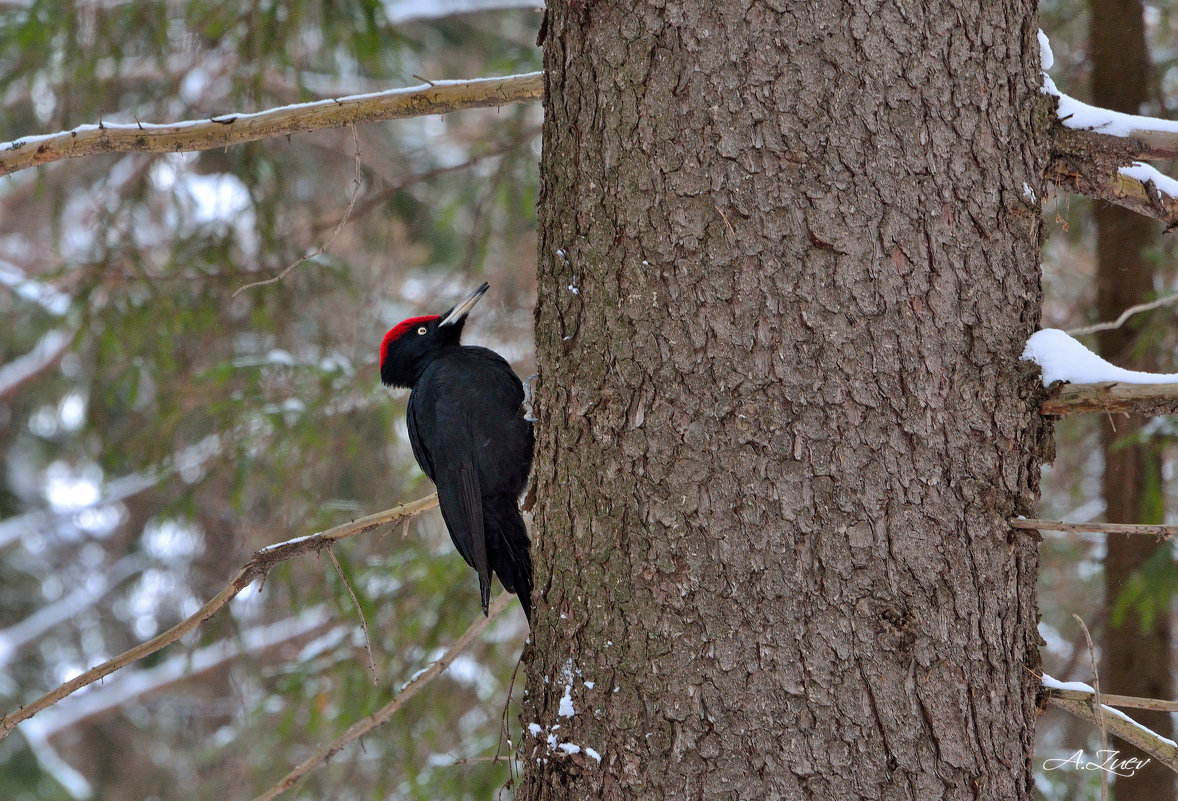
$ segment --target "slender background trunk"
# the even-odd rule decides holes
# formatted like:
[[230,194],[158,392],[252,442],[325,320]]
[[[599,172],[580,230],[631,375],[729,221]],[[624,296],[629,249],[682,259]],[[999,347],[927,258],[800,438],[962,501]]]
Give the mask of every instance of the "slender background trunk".
[[1017,361],[1040,309],[1038,187],[1044,149],[1034,3],[719,3],[685,0],[635,7],[632,2],[549,3],[544,41],[548,89],[543,151],[537,345],[540,382],[534,545],[539,587],[524,711],[522,798],[1029,798],[1037,655],[1034,541],[1007,528],[1008,515],[1034,511],[1044,429],[1034,403],[1035,379]]
[[[1090,42],[1093,102],[1099,106],[1136,114],[1148,99],[1149,58],[1145,37],[1143,8],[1138,0],[1091,0]],[[1097,300],[1099,320],[1116,319],[1124,309],[1153,298],[1155,270],[1145,250],[1158,236],[1159,224],[1123,208],[1098,202],[1093,209],[1097,227]],[[1131,443],[1148,419],[1136,415],[1102,421],[1102,446],[1104,458],[1103,493],[1106,500],[1106,519],[1113,522],[1163,523],[1161,453],[1153,442]],[[1151,628],[1145,631],[1141,615],[1132,610],[1119,626],[1110,625],[1103,641],[1101,687],[1109,692],[1155,698],[1172,699],[1174,690],[1170,667],[1171,628],[1169,611],[1164,609],[1154,616]],[[1104,567],[1106,603],[1111,611],[1128,579],[1161,549],[1168,552],[1172,546],[1144,537],[1108,535]],[[1139,348],[1140,323],[1150,318],[1140,315],[1124,327],[1099,334],[1100,353],[1114,363],[1135,369],[1156,370],[1159,366],[1144,355],[1152,350]],[[1155,760],[1134,775],[1115,779],[1117,798],[1171,801],[1175,798],[1174,774]],[[1170,713],[1143,711],[1133,714],[1142,724],[1169,738],[1173,731]],[[1126,757],[1148,758],[1129,744],[1116,743]]]

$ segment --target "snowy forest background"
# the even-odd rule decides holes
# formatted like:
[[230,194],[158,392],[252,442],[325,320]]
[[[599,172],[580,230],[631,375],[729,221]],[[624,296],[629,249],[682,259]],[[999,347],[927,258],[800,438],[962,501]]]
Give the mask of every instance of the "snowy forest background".
[[[467,339],[499,349],[523,376],[530,373],[540,104],[527,104],[331,130],[196,154],[99,155],[0,179],[0,683],[4,712],[182,620],[218,591],[254,550],[426,495],[433,489],[413,464],[403,421],[405,396],[379,386],[376,347],[388,326],[409,315],[440,312],[483,279],[493,287],[467,325]],[[345,582],[325,555],[286,563],[190,637],[43,712],[0,741],[0,799],[245,798],[264,791],[310,751],[386,701],[462,633],[478,613],[476,583],[434,513],[334,548]],[[538,10],[523,3],[315,2],[227,4],[88,0],[67,4],[0,0],[0,140],[93,122],[168,122],[413,85],[425,80],[505,75],[539,70]],[[510,744],[519,734],[511,680],[527,626],[514,604],[467,653],[383,727],[312,774],[294,795],[308,798],[491,799],[511,780]],[[1045,535],[1040,592],[1045,669],[1059,680],[1091,677],[1088,649],[1074,614],[1086,621],[1097,641],[1131,603],[1148,618],[1169,615],[1176,568],[1167,549],[1122,598],[1103,598],[1103,536]],[[1044,249],[1045,327],[1072,328],[1096,321],[1091,203],[1076,195],[1044,198],[1050,238]],[[1041,518],[1102,520],[1100,415],[1059,422],[1056,463],[1046,472]],[[1051,76],[1071,96],[1087,98],[1086,4],[1054,0],[1040,9],[1056,57]],[[1167,5],[1145,5],[1154,87],[1145,115],[1178,118],[1178,16]],[[1037,762],[1100,746],[1092,728],[1049,710],[1040,723]],[[1141,435],[1157,445],[1165,479],[1152,489],[1157,511],[1177,510],[1173,422],[1159,418]],[[1092,771],[1038,771],[1037,791],[1044,799],[1088,797],[1100,779]],[[1142,348],[1171,355],[1178,346],[1171,307],[1140,319]],[[1151,248],[1157,294],[1176,292],[1175,245],[1160,227]],[[327,243],[327,248],[274,284],[241,290]],[[369,629],[378,681],[374,685],[351,587]]]

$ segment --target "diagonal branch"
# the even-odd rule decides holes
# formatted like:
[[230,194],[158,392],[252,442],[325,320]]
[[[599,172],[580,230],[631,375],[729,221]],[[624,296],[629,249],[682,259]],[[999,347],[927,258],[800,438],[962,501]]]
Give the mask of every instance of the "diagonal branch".
[[45,694],[31,703],[0,717],[0,739],[10,733],[18,724],[80,689],[97,681],[131,663],[171,645],[206,621],[255,580],[264,580],[270,570],[283,561],[308,553],[317,553],[337,541],[370,531],[386,524],[409,518],[437,506],[437,495],[433,495],[320,532],[275,544],[258,550],[225,587],[195,613],[161,634],[87,671]]
[[1067,697],[1063,697],[1059,690],[1044,688],[1045,702],[1095,725],[1104,725],[1110,733],[1153,757],[1173,771],[1178,772],[1178,746],[1172,741],[1139,724],[1123,713],[1105,704],[1097,704],[1094,692],[1067,691]]
[[543,95],[543,73],[537,72],[503,77],[468,80],[436,81],[422,86],[279,107],[255,113],[227,114],[207,120],[185,121],[167,124],[115,124],[100,122],[63,132],[20,139],[0,145],[0,176],[59,160],[109,152],[174,152],[207,150],[271,137],[384,120],[444,113],[462,109],[497,106],[540,100]]
[[390,702],[372,715],[354,723],[343,733],[330,743],[320,748],[312,755],[291,770],[265,793],[257,797],[253,801],[271,801],[293,786],[310,771],[328,761],[345,746],[386,722],[416,694],[446,669],[475,639],[493,620],[509,606],[512,598],[511,594],[503,593],[491,604],[486,616],[476,619],[465,632],[441,657],[411,679],[394,697]]
[[56,329],[48,332],[40,339],[30,352],[6,364],[0,365],[0,401],[14,394],[28,383],[59,363],[69,348],[75,332],[62,329]]
[[1178,294],[1170,294],[1151,301],[1137,304],[1123,310],[1115,321],[1108,321],[1068,330],[1068,334],[1073,337],[1077,337],[1107,330],[1115,330],[1124,324],[1128,319],[1137,314],[1178,303]]
[[1178,203],[1173,180],[1136,160],[1148,152],[1140,141],[1083,130],[1072,130],[1056,124],[1053,134],[1053,147],[1045,175],[1046,179],[1063,189],[1119,205],[1172,226],[1178,225]]

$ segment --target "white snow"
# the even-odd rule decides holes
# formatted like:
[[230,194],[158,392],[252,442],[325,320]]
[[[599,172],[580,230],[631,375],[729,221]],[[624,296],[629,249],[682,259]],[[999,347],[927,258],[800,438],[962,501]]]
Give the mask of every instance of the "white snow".
[[1064,331],[1057,329],[1043,329],[1033,334],[1029,339],[1021,357],[1024,360],[1033,361],[1041,367],[1044,386],[1049,386],[1057,381],[1076,383],[1091,383],[1110,382],[1140,384],[1159,384],[1178,383],[1178,374],[1158,374],[1124,369],[1111,364],[1094,353]]
[[71,300],[69,295],[58,290],[50,285],[29,277],[23,269],[12,262],[0,259],[0,284],[10,288],[17,295],[23,299],[35,303],[54,316],[63,316],[68,311]]
[[311,534],[297,537],[262,547],[258,549],[258,553],[265,553],[283,547],[305,541],[322,533],[323,532],[318,532]]
[[1065,127],[1082,130],[1089,130],[1104,134],[1122,137],[1131,136],[1134,131],[1147,130],[1174,133],[1178,133],[1178,121],[1123,113],[1089,105],[1059,91],[1053,80],[1045,72],[1053,66],[1054,60],[1047,37],[1041,29],[1038,33],[1043,77],[1042,92],[1059,98],[1057,116]]
[[1040,50],[1041,64],[1042,70],[1047,70],[1051,69],[1054,63],[1054,58],[1047,35],[1040,29],[1038,32],[1038,39]]
[[1101,704],[1102,711],[1106,711],[1124,720],[1151,737],[1161,741],[1173,747],[1178,747],[1178,743],[1157,733],[1134,720],[1124,713],[1107,705]]
[[1178,133],[1178,121],[1129,114],[1093,106],[1082,102],[1063,93],[1056,87],[1053,80],[1044,73],[1042,92],[1059,98],[1057,114],[1060,121],[1065,127],[1081,130],[1089,130],[1108,135],[1123,137],[1130,137],[1135,131],[1148,130],[1171,133]]
[[541,726],[537,723],[533,722],[528,724],[527,729],[534,737],[539,738],[539,737],[543,730]]
[[560,743],[557,747],[561,750],[570,755],[580,753],[582,748],[574,743],[565,743]]
[[584,751],[586,755],[594,759],[598,763],[600,763],[602,758],[599,752],[594,749],[589,747],[585,747]]
[[543,0],[430,0],[426,2],[419,0],[384,0],[383,5],[386,18],[394,25],[419,20],[441,18],[476,12],[494,11],[519,8],[537,10],[543,7]]
[[1134,161],[1130,167],[1123,167],[1118,170],[1119,174],[1145,183],[1152,182],[1160,193],[1173,198],[1178,198],[1178,181],[1160,172],[1151,166],[1142,162]]
[[566,684],[564,693],[559,703],[558,715],[562,717],[572,717],[576,714],[574,706],[571,698],[572,684]]
[[1088,692],[1094,692],[1094,689],[1089,685],[1085,683],[1076,681],[1070,682],[1064,682],[1056,679],[1049,675],[1044,673],[1042,677],[1042,686],[1049,689],[1055,689]]
[[31,351],[0,366],[0,398],[15,391],[22,384],[46,369],[62,356],[69,346],[74,332],[62,329],[51,330],[41,337]]

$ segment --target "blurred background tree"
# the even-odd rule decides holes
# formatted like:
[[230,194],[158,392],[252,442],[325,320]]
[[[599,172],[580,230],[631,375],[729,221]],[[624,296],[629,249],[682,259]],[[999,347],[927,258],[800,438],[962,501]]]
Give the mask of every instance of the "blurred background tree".
[[[1171,544],[1146,538],[1045,534],[1040,581],[1044,669],[1056,678],[1092,681],[1091,657],[1075,614],[1085,620],[1096,643],[1101,685],[1104,692],[1171,698],[1174,657],[1171,636],[1171,593],[1176,579]],[[1044,247],[1045,327],[1073,329],[1116,318],[1127,307],[1176,292],[1174,237],[1163,236],[1162,226],[1143,217],[1075,195],[1058,194],[1045,203],[1050,238]],[[1074,96],[1103,107],[1170,119],[1178,116],[1178,74],[1174,42],[1178,40],[1178,16],[1171,4],[1116,0],[1052,0],[1041,5],[1042,28],[1050,34],[1056,60],[1051,75]],[[1076,414],[1056,424],[1056,461],[1044,474],[1041,517],[1074,521],[1175,522],[1174,429],[1172,419]],[[1087,344],[1120,366],[1169,372],[1176,344],[1173,305],[1132,317],[1122,328],[1082,337]],[[1101,746],[1098,730],[1053,710],[1043,716],[1037,739],[1041,758],[1067,756],[1082,748],[1092,757]],[[1038,792],[1045,799],[1092,798],[1099,796],[1100,771],[1038,771]],[[1156,763],[1131,778],[1112,782],[1116,798],[1174,798],[1175,775]],[[1171,737],[1169,714],[1134,710],[1131,717]],[[1108,744],[1127,757],[1137,753],[1115,739]],[[1158,165],[1170,175],[1175,165]]]
[[[403,423],[404,397],[379,386],[376,351],[385,329],[408,315],[441,312],[484,278],[494,287],[468,326],[467,338],[500,349],[524,376],[530,369],[539,107],[535,104],[363,126],[196,154],[100,156],[18,174],[0,181],[0,455],[0,700],[9,709],[195,612],[257,547],[339,523],[433,491],[413,464]],[[380,682],[374,688],[353,601],[327,558],[285,565],[187,641],[69,699],[0,742],[0,796],[6,799],[251,797],[359,716],[372,712],[479,614],[477,584],[433,512],[407,529],[352,540],[334,550],[368,620]],[[228,2],[0,2],[0,140],[92,122],[176,121],[419,84],[425,79],[476,77],[538,70],[536,9],[521,3],[464,4],[467,13],[445,13],[439,4],[363,1]],[[309,798],[488,798],[509,779],[507,765],[493,764],[508,685],[527,627],[516,608],[378,736],[340,755],[291,795]],[[274,284],[233,293],[247,283],[270,277],[330,240],[329,248]],[[235,647],[208,665],[206,646],[223,640]],[[355,206],[333,238],[354,194]]]

